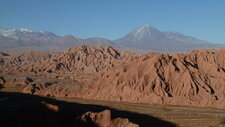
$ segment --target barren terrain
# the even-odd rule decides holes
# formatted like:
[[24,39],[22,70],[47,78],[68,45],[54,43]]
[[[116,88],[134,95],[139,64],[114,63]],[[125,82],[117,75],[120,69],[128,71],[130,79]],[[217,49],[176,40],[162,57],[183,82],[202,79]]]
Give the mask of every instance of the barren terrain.
[[[109,107],[114,110],[107,111],[107,107],[100,110],[85,110],[85,112],[81,112],[77,118],[87,124],[91,121],[98,126],[110,126],[114,125],[119,126],[120,124],[132,126],[134,125],[147,126],[148,124],[157,125],[163,125],[167,122],[174,126],[216,126],[223,125],[224,116],[225,88],[224,80],[225,78],[225,49],[213,50],[204,49],[191,51],[187,53],[180,53],[172,54],[152,52],[146,55],[137,55],[131,52],[124,51],[115,49],[111,47],[91,46],[81,46],[72,48],[63,52],[53,53],[27,51],[15,54],[11,54],[1,53],[0,58],[0,90],[4,96],[0,98],[0,102],[6,102],[8,105],[8,98],[16,92],[22,96],[35,96],[47,97],[55,100],[88,105],[92,104]],[[122,119],[114,117],[111,120],[111,111],[120,110],[131,113],[144,114],[144,122],[148,116],[157,120],[154,124],[154,120],[141,124],[141,120],[134,115],[131,119],[127,115]],[[54,110],[58,110],[57,104],[52,105],[47,102],[40,102],[41,105],[46,105]],[[99,123],[98,119],[107,119],[107,123]],[[139,121],[135,121],[134,119],[139,119]]]
[[[225,114],[225,110],[221,110],[212,108],[198,108],[190,107],[172,106],[154,105],[138,104],[130,103],[116,102],[104,101],[90,100],[71,98],[59,98],[49,97],[52,99],[57,100],[60,102],[51,101],[47,101],[44,99],[40,99],[40,101],[45,101],[51,104],[59,105],[68,111],[70,110],[70,114],[66,113],[69,116],[76,112],[80,110],[78,114],[84,113],[88,111],[99,112],[105,110],[114,109],[111,110],[113,117],[118,116],[127,118],[135,123],[140,125],[143,127],[153,127],[157,126],[164,127],[203,127],[217,127],[224,126]],[[16,94],[14,95],[15,92],[22,93],[22,88],[24,87],[18,86],[14,86],[4,85],[0,90],[0,103],[4,103],[8,104],[8,101],[15,101],[11,99],[17,99],[17,103],[21,104],[34,103],[27,101],[27,97],[23,98],[24,94],[19,96]],[[134,116],[128,113],[133,113],[140,114]],[[66,103],[71,103],[69,107]],[[119,110],[120,112],[116,112],[113,110]],[[93,105],[93,107],[89,106],[84,105]],[[7,101],[3,100],[7,98]],[[145,114],[147,116],[141,116]],[[63,103],[60,101],[67,102]],[[127,112],[127,113],[123,113],[121,112]],[[70,124],[72,123],[67,123]]]

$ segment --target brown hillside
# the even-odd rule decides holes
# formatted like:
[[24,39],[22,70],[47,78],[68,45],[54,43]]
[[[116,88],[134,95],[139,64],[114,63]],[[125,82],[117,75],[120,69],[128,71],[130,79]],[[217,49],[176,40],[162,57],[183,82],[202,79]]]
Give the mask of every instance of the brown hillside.
[[130,52],[122,51],[117,50],[111,47],[91,46],[81,46],[77,47],[71,48],[70,49],[64,52],[56,54],[50,58],[43,61],[39,61],[27,66],[21,67],[18,72],[28,73],[39,74],[46,74],[49,76],[53,75],[53,76],[65,78],[72,78],[75,76],[85,75],[92,74],[98,72],[103,71],[116,66],[125,60],[131,58],[136,55],[135,54]]
[[18,52],[14,53],[9,55],[4,53],[1,53],[0,56],[1,61],[0,64],[0,70],[2,71],[11,72],[9,73],[15,72],[20,68],[33,63],[39,61],[44,60],[51,57],[51,54],[46,52],[32,51],[26,50],[28,51]]
[[83,87],[81,91],[68,96],[77,97],[88,99],[108,100],[113,101],[119,101],[137,103],[153,104],[176,105],[182,105],[204,107],[211,107],[224,108],[225,100],[225,49],[218,50],[197,50],[189,52],[185,54],[172,54],[152,53],[139,57],[134,58],[121,65],[116,68],[100,73],[92,79]]

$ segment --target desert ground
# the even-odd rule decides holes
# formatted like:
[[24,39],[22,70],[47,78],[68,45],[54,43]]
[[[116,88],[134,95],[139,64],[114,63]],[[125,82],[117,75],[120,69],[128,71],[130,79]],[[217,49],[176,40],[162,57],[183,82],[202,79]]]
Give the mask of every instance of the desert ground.
[[[131,122],[135,123],[141,126],[147,127],[151,126],[153,127],[157,126],[164,127],[195,127],[220,127],[224,126],[225,114],[225,110],[223,110],[212,108],[201,108],[178,106],[151,105],[118,102],[102,101],[94,100],[90,100],[71,98],[56,98],[52,97],[46,98],[52,101],[46,101],[45,97],[41,97],[44,99],[37,99],[34,95],[30,95],[22,94],[23,87],[19,86],[4,85],[0,90],[0,103],[9,105],[10,103],[12,107],[22,104],[28,104],[33,103],[39,101],[45,101],[49,103],[56,105],[60,105],[61,108],[70,112],[71,113],[65,112],[66,116],[76,115],[78,109],[80,114],[87,112],[87,111],[98,112],[105,110],[111,110],[112,114],[112,117],[116,117],[116,116],[128,118]],[[1,115],[1,119],[7,119],[5,115]],[[34,125],[36,121],[34,123],[24,124],[27,125]],[[9,101],[15,101],[16,98],[16,103],[13,104]],[[26,100],[30,98],[34,98],[34,100]],[[68,125],[72,124],[71,121]],[[5,112],[2,109],[1,112]],[[53,125],[50,122],[49,125]],[[4,126],[4,122],[2,125]]]

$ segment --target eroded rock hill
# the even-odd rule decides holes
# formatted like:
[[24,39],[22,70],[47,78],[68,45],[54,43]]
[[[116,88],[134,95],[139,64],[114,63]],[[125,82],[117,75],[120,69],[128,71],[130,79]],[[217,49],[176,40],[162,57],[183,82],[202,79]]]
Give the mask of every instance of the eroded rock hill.
[[[196,50],[183,54],[151,53],[147,55],[138,56],[132,53],[123,51],[119,51],[109,47],[99,47],[82,46],[78,47],[72,48],[62,53],[55,54],[55,55],[46,59],[30,62],[31,64],[16,64],[16,68],[14,67],[19,74],[38,74],[46,77],[51,76],[65,79],[67,78],[76,80],[77,83],[83,82],[79,85],[70,85],[74,83],[53,83],[50,85],[37,82],[26,84],[25,93],[40,95],[59,97],[73,97],[87,99],[91,99],[113,101],[118,101],[136,103],[154,104],[173,105],[179,105],[203,107],[213,107],[225,109],[225,59],[225,49],[213,50]],[[84,75],[90,75],[84,80],[78,80]],[[5,59],[9,55],[2,55],[1,58]],[[4,77],[1,79],[8,79]],[[2,80],[3,83],[7,81]]]
[[27,50],[27,51],[20,52],[16,52],[11,54],[1,53],[0,51],[0,71],[3,71],[13,73],[18,72],[16,71],[22,67],[29,65],[35,62],[41,61],[49,58],[53,55],[52,54],[47,52],[31,51]]
[[[221,49],[217,50],[196,50],[183,54],[173,54],[153,53],[147,54],[149,55],[138,56],[122,64],[115,68],[99,73],[88,81],[82,88],[81,90],[71,93],[68,97],[77,97],[85,99],[92,99],[112,101],[118,101],[136,103],[154,104],[173,105],[179,105],[203,107],[215,107],[224,109],[225,101],[225,49]],[[56,91],[48,89],[47,91],[43,90],[40,94],[44,95],[57,93]]]
[[58,78],[67,78],[74,79],[74,77],[78,78],[76,77],[83,75],[88,75],[107,70],[114,67],[127,60],[135,56],[135,54],[130,52],[117,50],[111,47],[92,46],[81,46],[77,47],[71,48],[70,49],[64,52],[56,54],[50,58],[45,60],[36,62],[32,64],[26,66],[22,66],[17,72],[31,74],[29,73],[36,74],[41,74],[41,75],[45,74],[49,76],[54,76]]

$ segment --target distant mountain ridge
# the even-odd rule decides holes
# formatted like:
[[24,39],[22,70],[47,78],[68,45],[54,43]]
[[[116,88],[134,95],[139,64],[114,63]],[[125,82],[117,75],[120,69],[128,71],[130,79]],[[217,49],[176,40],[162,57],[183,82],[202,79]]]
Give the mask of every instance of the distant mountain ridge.
[[37,37],[42,38],[40,37],[44,38],[46,37],[49,38],[58,38],[60,37],[54,34],[55,33],[40,31],[36,31],[23,28],[19,29],[8,29],[0,28],[0,36],[2,37],[17,38],[15,39],[24,38],[32,38]]
[[84,45],[97,46],[110,46],[116,48],[124,49],[133,51],[139,53],[146,53],[151,51],[164,52],[184,52],[195,49],[204,48],[214,48],[214,49],[218,48],[225,47],[225,44],[215,44],[202,40],[197,39],[193,37],[187,36],[177,32],[162,32],[149,24],[145,24],[129,33],[123,37],[119,39],[112,41],[107,39],[96,37],[91,38],[83,39],[69,35],[61,37],[55,34],[50,32],[40,31],[31,30],[22,28],[23,29],[8,29],[0,28],[0,50],[3,51],[26,50],[49,51],[63,51],[71,47]]
[[160,31],[154,27],[149,25],[150,24],[146,24],[142,26],[129,33],[123,37],[117,40],[115,40],[116,43],[121,45],[125,48],[134,48],[147,50],[165,52],[180,52],[187,51],[200,48],[217,48],[222,45],[213,44],[206,41],[197,39],[193,37],[183,35],[183,34],[176,32],[162,32]]
[[84,45],[99,46],[111,46],[116,48],[120,47],[118,45],[111,41],[103,38],[96,38],[98,37],[93,38],[83,39],[78,38],[71,35],[68,35],[61,37],[51,32],[37,31],[25,29],[8,29],[0,28],[0,49],[1,51],[28,50],[48,51],[63,51],[71,47]]

